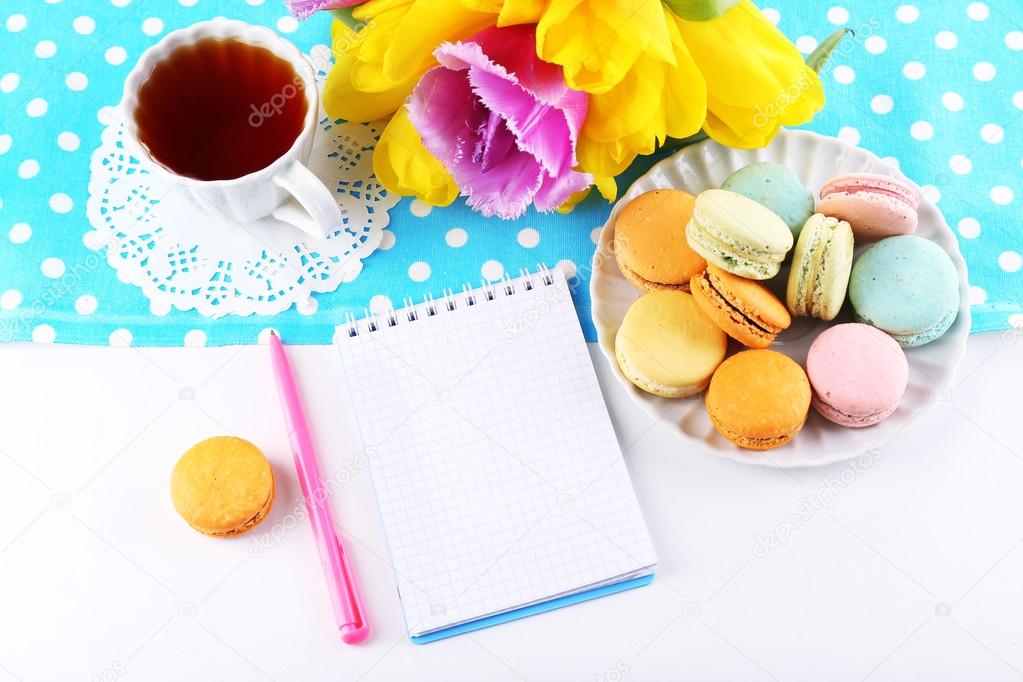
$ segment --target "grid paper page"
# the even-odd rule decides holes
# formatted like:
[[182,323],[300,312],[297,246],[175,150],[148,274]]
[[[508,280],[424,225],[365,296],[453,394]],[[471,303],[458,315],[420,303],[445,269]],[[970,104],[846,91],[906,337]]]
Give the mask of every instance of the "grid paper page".
[[650,571],[656,559],[599,389],[564,275],[559,271],[545,271],[434,302],[434,315],[426,303],[378,317],[377,331],[369,331],[367,320],[338,328],[337,339],[359,420],[409,633],[414,636]]

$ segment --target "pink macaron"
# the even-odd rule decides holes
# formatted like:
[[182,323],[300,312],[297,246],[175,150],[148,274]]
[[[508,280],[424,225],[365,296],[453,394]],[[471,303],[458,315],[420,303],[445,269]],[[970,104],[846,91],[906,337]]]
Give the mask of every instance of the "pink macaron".
[[857,241],[874,241],[891,236],[911,234],[915,231],[918,223],[918,209],[920,198],[916,189],[906,182],[892,177],[869,173],[855,173],[832,178],[820,190],[821,199],[816,208],[816,212],[848,222],[851,226]]
[[872,326],[856,323],[848,323],[834,326],[821,333],[811,345],[807,358],[807,372],[813,391],[812,404],[822,416],[839,425],[856,428],[870,426],[883,420],[895,411],[906,389],[908,380],[908,363],[902,348],[888,335]]

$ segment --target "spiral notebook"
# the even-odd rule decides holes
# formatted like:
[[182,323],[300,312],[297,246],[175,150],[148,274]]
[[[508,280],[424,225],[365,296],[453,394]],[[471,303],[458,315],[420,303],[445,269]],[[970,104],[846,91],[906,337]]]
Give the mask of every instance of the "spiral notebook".
[[652,580],[656,558],[595,375],[563,272],[541,268],[538,272],[374,315],[338,326],[336,337],[360,426],[408,632],[413,642],[423,643],[646,584]]

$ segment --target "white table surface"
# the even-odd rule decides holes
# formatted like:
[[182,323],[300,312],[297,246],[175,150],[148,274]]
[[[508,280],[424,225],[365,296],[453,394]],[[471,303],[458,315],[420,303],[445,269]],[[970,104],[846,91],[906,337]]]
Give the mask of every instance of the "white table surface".
[[[367,472],[354,454],[352,421],[340,396],[340,361],[332,347],[291,348],[325,466],[344,484],[332,498],[365,593],[374,634],[366,646],[346,647],[335,634],[263,347],[208,349],[134,349],[0,345],[0,680],[257,680],[439,679],[466,680],[778,679],[782,680],[1015,679],[1023,676],[1023,451],[1020,439],[1023,338],[1012,333],[974,336],[954,389],[864,466],[782,471],[741,465],[686,448],[664,427],[643,414],[605,367],[594,345],[590,348],[660,558],[657,579],[648,587],[421,647],[407,641]],[[265,451],[278,472],[278,497],[270,517],[255,533],[235,539],[208,539],[190,530],[174,512],[168,493],[168,475],[179,454],[201,438],[226,433],[249,438]]]

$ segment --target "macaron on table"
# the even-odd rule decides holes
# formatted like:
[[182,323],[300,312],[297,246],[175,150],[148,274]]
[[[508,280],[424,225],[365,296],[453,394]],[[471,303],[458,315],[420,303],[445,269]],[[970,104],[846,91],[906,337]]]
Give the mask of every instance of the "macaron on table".
[[[602,352],[635,401],[679,436],[679,456],[701,449],[741,462],[780,467],[818,465],[847,458],[883,444],[908,425],[952,380],[964,352],[970,323],[966,269],[954,236],[937,207],[906,177],[867,150],[806,131],[783,131],[770,146],[755,151],[726,149],[710,141],[691,146],[658,163],[620,198],[600,235],[591,282],[594,319]],[[691,276],[690,294],[675,290],[726,335],[729,341],[721,363],[711,371],[704,394],[692,395],[700,381],[690,376],[683,401],[652,392],[621,367],[615,342],[632,309],[643,293],[620,271],[616,237],[616,222],[636,198],[670,188],[696,196],[686,228],[687,244],[709,264]],[[662,324],[645,304],[648,330]],[[676,344],[677,352],[688,358],[692,352]],[[665,213],[658,220],[670,224],[673,218]],[[641,355],[633,343],[629,355]]]
[[180,516],[193,528],[203,534],[213,537],[227,537],[242,534],[254,528],[264,520],[273,503],[276,487],[273,471],[264,454],[248,440],[230,436],[220,436],[203,440],[192,447],[179,459],[172,472],[170,488],[172,501]]

